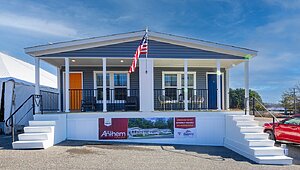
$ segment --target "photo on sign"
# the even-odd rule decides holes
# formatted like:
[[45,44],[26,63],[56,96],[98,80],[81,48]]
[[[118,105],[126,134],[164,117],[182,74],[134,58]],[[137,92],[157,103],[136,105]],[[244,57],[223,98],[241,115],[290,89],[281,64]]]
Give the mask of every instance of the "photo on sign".
[[132,139],[137,138],[173,138],[174,136],[174,119],[173,117],[171,118],[130,118],[128,121],[128,138]]

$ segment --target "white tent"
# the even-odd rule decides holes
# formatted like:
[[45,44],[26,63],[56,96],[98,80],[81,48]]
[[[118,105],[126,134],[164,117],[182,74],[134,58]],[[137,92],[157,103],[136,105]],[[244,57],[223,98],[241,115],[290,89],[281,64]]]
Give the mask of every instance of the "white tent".
[[[5,120],[29,97],[35,92],[34,84],[35,78],[35,66],[7,55],[0,52],[0,112],[1,110],[5,113],[2,113],[3,116],[1,121]],[[57,93],[57,77],[54,75],[42,69],[40,71],[40,75],[41,90],[51,92]],[[27,113],[31,106],[32,106],[32,102],[28,102],[15,116],[15,122],[18,122],[18,125],[25,125],[29,122],[27,121],[32,119],[32,111]],[[2,130],[6,133],[10,133],[10,129],[5,127],[4,123],[2,123]],[[1,101],[4,102],[1,106]],[[5,100],[1,100],[2,97]]]

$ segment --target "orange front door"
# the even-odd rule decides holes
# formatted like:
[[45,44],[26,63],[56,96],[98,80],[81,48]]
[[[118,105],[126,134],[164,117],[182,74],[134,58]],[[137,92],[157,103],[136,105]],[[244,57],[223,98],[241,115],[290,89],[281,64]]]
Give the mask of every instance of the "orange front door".
[[79,110],[81,109],[82,91],[82,73],[70,73],[70,110]]

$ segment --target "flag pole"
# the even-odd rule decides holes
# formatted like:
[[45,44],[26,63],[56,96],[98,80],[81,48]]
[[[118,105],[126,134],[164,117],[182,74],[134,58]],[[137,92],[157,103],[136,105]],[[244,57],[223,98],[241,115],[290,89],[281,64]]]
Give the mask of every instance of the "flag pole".
[[147,74],[148,70],[147,69],[148,66],[147,61],[149,49],[149,45],[148,42],[149,44],[148,37],[148,27],[146,27],[146,30],[145,30],[147,38],[147,47],[146,60],[146,69],[145,73]]

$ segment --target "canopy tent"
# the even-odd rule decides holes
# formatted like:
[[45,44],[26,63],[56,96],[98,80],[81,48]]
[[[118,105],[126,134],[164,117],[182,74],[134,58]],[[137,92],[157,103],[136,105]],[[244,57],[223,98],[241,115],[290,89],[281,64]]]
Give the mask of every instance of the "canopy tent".
[[[35,66],[0,52],[0,109],[1,113],[0,122],[7,120],[11,113],[21,105],[30,95],[34,94],[35,90],[34,85],[35,79],[34,75],[35,71]],[[56,76],[42,69],[40,71],[41,75],[40,79],[41,85],[41,90],[51,92],[58,93],[57,88],[57,80]],[[28,102],[16,115],[15,118],[15,122],[21,120],[18,125],[25,125],[29,122],[27,121],[32,119],[32,113],[26,114],[33,103]],[[10,129],[5,127],[2,122],[2,130],[6,133],[10,133]],[[5,100],[1,100],[2,98]],[[1,105],[1,101],[3,102]]]

